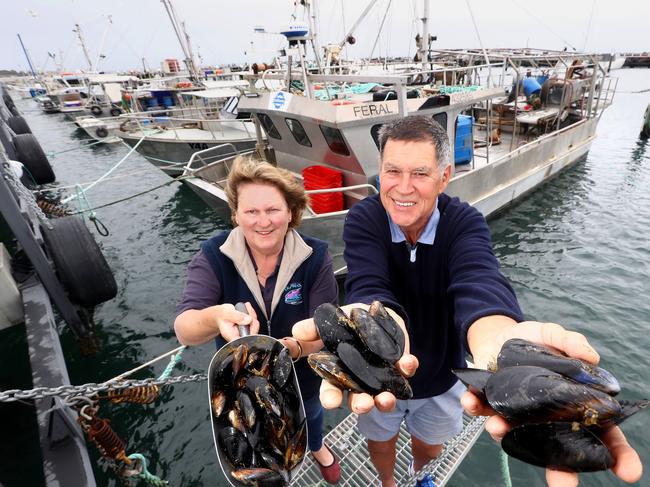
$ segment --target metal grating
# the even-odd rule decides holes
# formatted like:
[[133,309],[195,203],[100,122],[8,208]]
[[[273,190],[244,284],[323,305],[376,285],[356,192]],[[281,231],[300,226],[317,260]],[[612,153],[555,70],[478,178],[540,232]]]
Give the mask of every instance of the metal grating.
[[[351,413],[324,437],[328,445],[341,460],[341,475],[340,486],[372,487],[378,484],[377,474],[370,460],[365,439],[356,428],[357,414]],[[430,473],[437,487],[441,487],[446,484],[483,431],[486,417],[473,417],[463,414],[463,431],[445,443],[442,453],[422,469],[418,474]],[[403,422],[396,447],[397,453],[395,469],[395,478],[398,486],[413,486],[418,478],[408,473],[408,468],[411,460],[409,435]],[[292,485],[301,486],[324,486],[328,485],[323,479],[312,457],[308,455],[300,470],[292,480]]]

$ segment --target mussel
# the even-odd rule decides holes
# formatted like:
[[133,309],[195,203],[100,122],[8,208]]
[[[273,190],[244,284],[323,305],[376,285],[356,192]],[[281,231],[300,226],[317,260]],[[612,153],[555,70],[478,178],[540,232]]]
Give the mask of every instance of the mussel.
[[234,471],[231,473],[232,477],[243,483],[245,485],[260,487],[281,487],[286,485],[285,480],[281,474],[273,470],[265,468],[247,468]]
[[233,427],[226,427],[221,430],[218,435],[218,443],[221,450],[227,459],[234,468],[243,468],[251,463],[253,455],[253,450],[245,435],[240,431]]
[[586,427],[569,423],[553,423],[528,424],[512,428],[503,438],[501,444],[506,453],[520,460],[533,465],[559,470],[577,472],[591,472],[610,469],[613,465],[614,461],[608,449],[600,439],[598,435]]
[[604,369],[594,365],[586,363],[578,359],[568,357],[547,347],[521,339],[510,339],[504,343],[497,358],[497,368],[526,365],[539,366],[563,375],[581,383],[587,384],[611,395],[615,395],[620,392],[620,385],[615,377],[611,373]]
[[368,312],[359,308],[352,309],[349,319],[342,310],[330,304],[323,304],[316,309],[314,319],[320,336],[328,352],[310,354],[308,362],[314,371],[326,380],[340,388],[354,392],[366,392],[374,394],[384,391],[391,392],[400,399],[410,399],[413,394],[408,380],[401,375],[394,365],[404,352],[405,338],[401,329],[379,302],[373,302]]
[[587,426],[607,427],[618,423],[638,410],[633,402],[622,404],[608,394],[541,367],[531,366],[518,366],[499,369],[495,373],[474,369],[455,369],[455,373],[466,385],[482,391],[491,407],[499,414],[515,424],[549,422],[577,422]]

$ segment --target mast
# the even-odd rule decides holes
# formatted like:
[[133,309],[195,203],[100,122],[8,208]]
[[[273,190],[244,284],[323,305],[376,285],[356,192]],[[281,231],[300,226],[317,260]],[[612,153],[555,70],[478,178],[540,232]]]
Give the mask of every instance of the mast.
[[99,69],[99,64],[101,59],[103,58],[101,52],[103,49],[107,34],[109,29],[112,24],[112,16],[108,14],[107,19],[108,22],[106,28],[104,31],[98,52],[97,57],[95,64],[96,69]]
[[172,3],[171,0],[161,0],[167,12],[185,57],[185,63],[191,78],[197,83],[202,84],[202,78],[197,68],[196,62],[195,62],[188,35],[185,29],[185,24],[179,21]]
[[425,63],[429,60],[429,23],[428,25],[430,7],[429,0],[423,0],[424,6],[423,17],[421,18],[422,24],[422,37],[420,47],[419,49],[420,59],[424,68]]
[[93,66],[89,53],[85,44],[83,36],[80,25],[79,24],[75,24],[75,29],[73,29],[73,32],[77,33],[78,36],[81,44],[84,55],[88,64],[89,70],[89,71],[93,72]]
[[39,80],[39,78],[34,69],[32,61],[26,48],[25,47],[21,37],[18,33],[17,36],[21,45],[23,51],[27,60],[29,67],[33,77],[35,80]]

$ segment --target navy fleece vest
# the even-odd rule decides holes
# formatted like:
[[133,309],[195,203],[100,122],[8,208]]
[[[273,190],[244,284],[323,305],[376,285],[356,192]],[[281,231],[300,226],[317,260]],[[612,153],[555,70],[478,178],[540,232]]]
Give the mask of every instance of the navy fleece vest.
[[[328,245],[320,240],[302,235],[300,236],[314,252],[303,262],[290,279],[268,321],[247,285],[240,275],[232,260],[220,251],[220,247],[226,240],[231,231],[224,231],[204,242],[201,247],[221,285],[222,297],[218,304],[244,302],[249,301],[255,310],[260,324],[260,334],[266,334],[278,338],[291,336],[291,328],[298,321],[309,318],[309,297],[312,283],[316,280],[323,264]],[[306,357],[294,364],[304,400],[312,398],[319,393],[320,380],[307,363]],[[218,336],[216,347],[220,347],[226,342]]]

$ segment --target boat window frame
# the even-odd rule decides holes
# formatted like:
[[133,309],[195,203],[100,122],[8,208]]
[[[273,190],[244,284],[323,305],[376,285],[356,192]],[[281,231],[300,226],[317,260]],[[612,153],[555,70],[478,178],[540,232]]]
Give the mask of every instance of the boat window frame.
[[[282,136],[268,114],[261,112],[255,114],[259,121],[262,127],[268,136],[274,139],[278,140],[282,140]],[[267,121],[269,125],[267,127]]]
[[[331,151],[339,155],[349,157],[351,154],[350,148],[343,137],[342,132],[337,128],[319,124],[319,128],[327,144]],[[330,133],[325,132],[329,131]]]
[[[310,139],[305,130],[304,126],[297,119],[289,117],[285,117],[284,120],[295,141],[302,146],[311,148],[313,146]],[[293,123],[295,123],[299,129],[295,130]],[[300,132],[298,134],[295,132]]]

